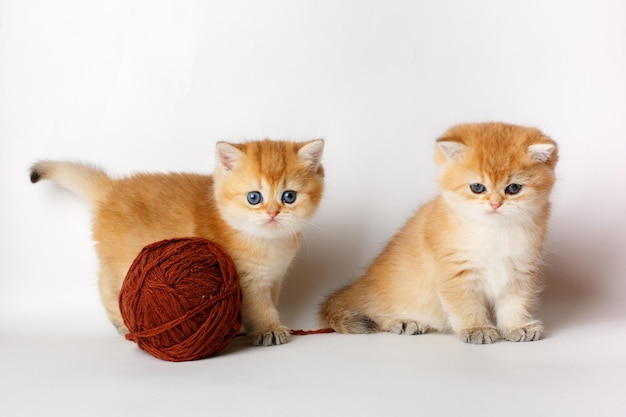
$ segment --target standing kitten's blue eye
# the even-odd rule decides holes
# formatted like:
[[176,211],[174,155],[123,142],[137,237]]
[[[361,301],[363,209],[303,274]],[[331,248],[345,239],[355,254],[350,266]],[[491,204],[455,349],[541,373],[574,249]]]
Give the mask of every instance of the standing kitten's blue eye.
[[505,192],[506,194],[513,195],[518,194],[522,189],[522,185],[520,184],[519,184],[514,183],[510,184],[506,187]]
[[257,191],[252,191],[247,194],[247,199],[248,203],[252,205],[256,205],[260,204],[263,200],[261,193]]
[[483,184],[477,183],[473,183],[475,184],[470,184],[470,188],[473,193],[477,194],[481,194],[485,192],[486,192],[486,188]]
[[288,190],[283,193],[281,198],[282,202],[287,203],[285,204],[290,204],[294,203],[297,197],[297,193],[294,191]]

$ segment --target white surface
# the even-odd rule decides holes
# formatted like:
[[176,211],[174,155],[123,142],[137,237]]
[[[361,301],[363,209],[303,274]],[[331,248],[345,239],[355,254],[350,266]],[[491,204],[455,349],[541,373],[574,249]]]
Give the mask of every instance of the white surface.
[[[520,415],[626,416],[626,287],[625,282],[626,210],[626,3],[618,1],[431,2],[387,1],[5,1],[0,2],[0,240],[0,414],[4,416],[315,415]],[[436,194],[433,140],[454,122],[496,120],[537,126],[560,143],[561,151],[547,259],[547,286],[540,315],[549,331],[547,340],[523,344],[465,345],[450,335],[398,336],[387,334],[360,336],[322,335],[298,337],[284,347],[252,348],[238,340],[217,358],[180,364],[158,361],[117,336],[100,306],[96,288],[97,263],[91,241],[87,206],[72,195],[48,184],[30,185],[26,173],[30,163],[39,158],[71,157],[96,162],[119,175],[138,170],[211,172],[215,141],[269,137],[295,139],[326,137],[327,190],[322,205],[284,288],[281,305],[283,320],[293,328],[316,328],[315,311],[325,294],[356,277],[417,206]]]

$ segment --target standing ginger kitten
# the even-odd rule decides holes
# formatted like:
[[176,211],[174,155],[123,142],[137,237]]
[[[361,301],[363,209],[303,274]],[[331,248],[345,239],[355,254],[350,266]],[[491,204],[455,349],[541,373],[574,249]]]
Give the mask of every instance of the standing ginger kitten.
[[538,274],[542,249],[550,208],[549,196],[555,180],[554,169],[558,159],[557,143],[535,129],[497,123],[459,125],[450,129],[437,141],[436,160],[440,168],[439,181],[440,195],[419,209],[374,261],[361,278],[332,295],[323,305],[320,312],[320,323],[342,333],[366,333],[386,331],[402,334],[420,334],[429,330],[454,331],[462,341],[477,344],[494,342],[501,337],[511,341],[531,341],[543,338],[543,324],[532,316],[531,307],[540,290]]
[[204,237],[224,247],[233,258],[239,274],[243,297],[243,322],[255,345],[275,345],[287,342],[290,332],[281,322],[276,307],[283,278],[298,249],[304,225],[317,209],[323,192],[322,139],[299,143],[266,140],[241,144],[218,143],[216,147],[217,164],[213,176],[177,173],[167,174],[137,174],[127,178],[113,179],[100,170],[88,165],[57,161],[40,161],[31,168],[31,181],[35,183],[42,179],[50,179],[86,198],[91,203],[93,212],[93,234],[100,263],[99,286],[101,299],[112,322],[122,334],[127,332],[120,313],[118,299],[122,283],[131,264],[144,246],[160,240],[178,237]]

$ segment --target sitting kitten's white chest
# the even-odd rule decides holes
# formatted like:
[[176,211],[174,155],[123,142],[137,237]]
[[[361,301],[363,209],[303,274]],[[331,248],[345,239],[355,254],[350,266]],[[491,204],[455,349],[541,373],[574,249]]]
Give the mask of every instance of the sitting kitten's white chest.
[[532,247],[531,241],[527,233],[520,227],[479,227],[471,227],[470,233],[465,234],[464,251],[468,257],[468,261],[472,269],[477,272],[476,279],[480,280],[488,297],[493,300],[498,297],[514,277],[514,271],[526,269]]

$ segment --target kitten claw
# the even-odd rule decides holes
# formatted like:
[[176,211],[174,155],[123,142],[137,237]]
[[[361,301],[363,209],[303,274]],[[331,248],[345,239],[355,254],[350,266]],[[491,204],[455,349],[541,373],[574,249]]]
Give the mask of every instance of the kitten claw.
[[488,344],[492,343],[496,341],[500,338],[497,330],[493,327],[477,327],[475,328],[463,329],[458,333],[459,337],[462,341],[466,343],[479,344]]
[[288,342],[290,337],[289,329],[285,328],[278,328],[280,329],[269,330],[260,332],[256,332],[252,334],[252,344],[256,346],[268,346],[279,345],[284,344]]
[[502,329],[502,334],[505,340],[517,342],[537,341],[543,338],[543,334],[544,328],[542,322],[536,321],[521,327],[517,328],[506,328]]

